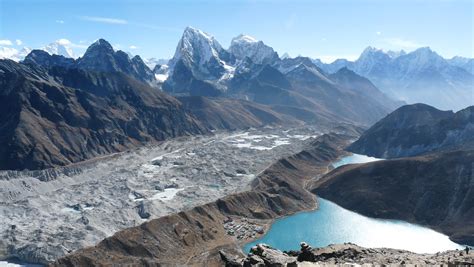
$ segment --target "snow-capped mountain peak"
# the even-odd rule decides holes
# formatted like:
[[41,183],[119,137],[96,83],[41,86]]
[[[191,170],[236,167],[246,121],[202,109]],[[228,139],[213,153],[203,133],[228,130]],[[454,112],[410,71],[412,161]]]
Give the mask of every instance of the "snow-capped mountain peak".
[[224,50],[220,44],[215,40],[213,36],[200,30],[191,27],[187,27],[184,32],[182,37],[178,44],[175,54],[172,61],[176,61],[180,59],[188,60],[192,61],[196,59],[202,64],[208,62],[212,58],[219,58],[219,54]]
[[473,58],[469,58],[457,56],[447,60],[449,64],[453,65],[451,66],[459,67],[467,71],[473,75],[474,75],[474,60]]
[[203,31],[188,26],[184,31],[182,37],[179,42],[174,55],[169,64],[170,70],[173,71],[175,65],[180,61],[186,66],[198,77],[205,79],[217,79],[221,77],[226,70],[226,65],[230,65],[231,58],[229,53],[225,50],[213,36]]
[[406,52],[403,50],[398,51],[388,50],[381,49],[370,46],[369,46],[361,53],[360,58],[364,58],[364,57],[376,55],[382,56],[387,56],[393,59],[403,55],[406,55]]
[[24,58],[33,50],[27,47],[23,47],[21,50],[11,47],[0,46],[0,59],[9,59],[18,62],[24,59]]
[[236,58],[242,60],[245,58],[250,58],[254,63],[261,64],[265,64],[270,63],[277,59],[278,59],[278,54],[271,47],[256,39],[248,35],[241,34],[236,37],[232,39],[231,44],[229,48],[229,52],[233,54]]
[[151,69],[153,70],[157,65],[167,65],[169,61],[169,59],[165,59],[153,58],[153,57],[151,58],[143,59],[144,63]]
[[407,65],[408,69],[412,71],[421,71],[429,68],[442,69],[448,64],[446,60],[440,56],[429,47],[422,47],[412,52],[403,58],[402,63],[403,64]]
[[59,39],[52,43],[51,43],[41,49],[52,55],[59,55],[63,56],[67,58],[74,58],[74,54],[72,49],[70,45],[72,45],[70,41],[66,39]]
[[400,56],[406,55],[406,52],[404,50],[396,51],[390,50],[385,53],[389,56],[393,59],[394,59]]
[[382,49],[378,49],[374,47],[369,46],[362,52],[358,60],[364,60],[364,59],[376,56],[381,57],[389,57]]

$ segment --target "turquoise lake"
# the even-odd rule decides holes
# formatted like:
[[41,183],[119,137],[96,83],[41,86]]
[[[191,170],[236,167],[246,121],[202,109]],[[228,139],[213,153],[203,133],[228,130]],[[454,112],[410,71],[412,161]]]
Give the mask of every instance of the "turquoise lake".
[[[370,218],[345,209],[332,202],[318,197],[319,209],[314,211],[300,213],[276,220],[272,225],[269,231],[260,239],[245,245],[243,249],[247,254],[251,247],[259,243],[264,243],[281,250],[298,250],[300,242],[304,241],[314,247],[322,247],[332,244],[350,242],[361,246],[373,248],[382,247],[408,250],[419,253],[432,253],[452,249],[462,249],[464,247],[451,241],[447,236],[425,227],[397,220],[387,220]],[[336,167],[351,163],[359,163],[380,160],[355,154],[344,158],[332,164]]]

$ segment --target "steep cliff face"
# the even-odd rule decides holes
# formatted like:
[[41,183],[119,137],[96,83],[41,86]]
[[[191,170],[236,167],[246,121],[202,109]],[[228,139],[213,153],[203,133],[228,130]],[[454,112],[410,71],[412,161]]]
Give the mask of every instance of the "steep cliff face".
[[47,70],[34,64],[30,65],[19,64],[8,60],[0,60],[0,67],[0,110],[1,133],[0,146],[5,149],[0,150],[0,169],[40,169],[77,162],[96,156],[119,151],[149,142],[182,135],[206,133],[207,131],[194,117],[183,110],[179,101],[122,73],[101,73],[56,67]]
[[474,150],[439,153],[410,158],[380,161],[359,165],[352,165],[344,166],[333,171],[319,181],[312,185],[312,191],[322,197],[330,200],[346,208],[368,216],[379,218],[399,219],[428,226],[449,235],[452,240],[459,243],[474,245],[474,181],[474,176],[472,163],[474,162]]
[[352,152],[382,158],[393,158],[418,155],[432,151],[446,150],[460,148],[472,147],[474,142],[474,106],[468,107],[455,113],[451,111],[442,111],[424,104],[415,104],[401,107],[378,122],[369,129],[355,142],[349,146],[348,150]]
[[222,265],[218,251],[224,247],[230,249],[234,253],[241,254],[235,238],[227,234],[223,225],[225,220],[229,217],[236,219],[251,219],[263,221],[271,219],[316,207],[315,196],[304,188],[305,182],[318,174],[323,174],[332,160],[339,156],[349,137],[331,134],[322,136],[312,142],[308,149],[289,157],[281,159],[260,174],[253,183],[252,190],[228,196],[211,203],[186,211],[149,221],[137,227],[131,228],[118,232],[113,236],[105,239],[96,246],[77,251],[54,262],[52,266],[99,266],[107,263],[145,265],[190,265],[217,266]]

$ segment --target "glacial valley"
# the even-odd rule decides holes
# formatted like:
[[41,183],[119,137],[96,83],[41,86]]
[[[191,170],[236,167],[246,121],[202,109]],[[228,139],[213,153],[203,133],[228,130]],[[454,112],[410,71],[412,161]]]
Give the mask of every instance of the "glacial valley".
[[320,134],[320,129],[309,126],[289,129],[269,126],[264,128],[233,132],[216,132],[211,135],[181,137],[140,148],[64,167],[39,171],[4,171],[0,173],[0,216],[4,221],[0,227],[0,259],[14,257],[25,261],[46,263],[80,248],[92,245],[120,230],[138,225],[148,220],[194,207],[233,193],[244,191],[250,189],[250,183],[260,171],[279,158],[293,154],[302,149],[305,143]]

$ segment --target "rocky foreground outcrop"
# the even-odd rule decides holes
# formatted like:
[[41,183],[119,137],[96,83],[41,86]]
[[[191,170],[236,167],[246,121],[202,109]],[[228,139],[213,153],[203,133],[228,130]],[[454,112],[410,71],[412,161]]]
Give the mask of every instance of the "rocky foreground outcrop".
[[369,163],[348,165],[338,168],[310,186],[312,191],[319,196],[332,201],[345,208],[370,217],[402,220],[423,225],[444,233],[449,236],[451,240],[461,244],[474,245],[474,150],[466,151],[461,150],[408,158],[378,161]]
[[315,208],[317,204],[315,196],[304,188],[308,180],[318,177],[325,173],[330,163],[344,153],[342,149],[353,136],[345,136],[334,134],[321,136],[312,142],[308,148],[292,156],[283,158],[273,164],[259,175],[252,184],[252,190],[228,196],[190,210],[152,220],[141,225],[118,232],[110,237],[105,239],[95,246],[79,250],[51,264],[53,266],[101,266],[112,262],[119,265],[147,266],[166,265],[185,265],[218,266],[222,265],[218,251],[224,248],[236,255],[242,255],[241,249],[236,237],[229,235],[224,226],[230,216],[234,221],[255,220],[267,225],[273,219],[300,211]]
[[451,266],[470,266],[474,265],[474,252],[454,250],[442,252],[434,254],[418,254],[402,250],[382,248],[364,248],[351,243],[332,245],[321,248],[312,248],[302,241],[300,250],[294,251],[283,252],[264,244],[260,244],[252,248],[250,253],[245,258],[234,258],[223,250],[220,251],[221,258],[227,267],[275,266],[340,266],[344,265],[351,266],[357,265],[372,266],[434,266],[446,265]]

